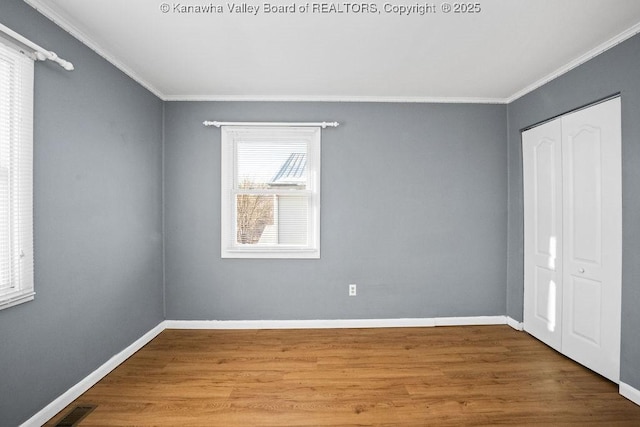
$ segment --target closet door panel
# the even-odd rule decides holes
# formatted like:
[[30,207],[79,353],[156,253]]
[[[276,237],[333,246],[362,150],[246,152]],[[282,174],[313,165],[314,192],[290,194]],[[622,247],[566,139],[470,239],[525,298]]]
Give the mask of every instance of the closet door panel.
[[575,336],[587,341],[594,346],[601,347],[602,291],[602,282],[579,277],[571,276],[571,282],[567,285],[571,287],[569,293],[573,295],[572,306],[570,310],[572,317],[569,322],[571,326],[571,333]]
[[556,120],[532,129],[523,133],[523,174],[525,222],[524,226],[525,282],[524,328],[529,333],[557,350],[561,350],[561,308],[562,304],[561,263],[560,259],[562,235],[561,225],[562,203],[561,168],[561,130],[560,121]]
[[601,144],[602,138],[601,129],[588,125],[581,125],[575,131],[566,133],[565,146],[565,157],[564,167],[565,184],[570,193],[565,203],[570,226],[566,234],[571,240],[569,253],[571,261],[589,266],[590,274],[596,275],[601,267],[602,235],[602,177]]
[[562,352],[568,356],[615,382],[619,382],[621,279],[621,183],[620,150],[621,142],[620,119],[620,99],[617,98],[562,117],[563,151],[563,221],[564,239],[563,262],[563,324]]

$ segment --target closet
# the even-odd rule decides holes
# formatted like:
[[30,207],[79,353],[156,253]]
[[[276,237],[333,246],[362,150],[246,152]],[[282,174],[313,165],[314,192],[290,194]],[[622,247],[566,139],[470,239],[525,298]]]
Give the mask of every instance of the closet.
[[524,210],[524,330],[560,352],[615,382],[619,382],[621,306],[621,100],[617,97],[540,124],[522,133]]

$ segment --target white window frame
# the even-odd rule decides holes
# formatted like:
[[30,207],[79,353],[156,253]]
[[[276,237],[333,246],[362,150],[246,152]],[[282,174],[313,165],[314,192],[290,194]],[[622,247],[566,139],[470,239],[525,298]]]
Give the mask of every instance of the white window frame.
[[7,192],[4,200],[0,197],[0,203],[4,203],[7,216],[4,231],[0,230],[0,245],[5,246],[4,259],[0,259],[0,265],[4,263],[6,270],[0,277],[0,310],[14,306],[34,299],[33,232],[33,106],[34,72],[33,58],[19,47],[3,40],[0,43],[0,61],[5,62],[5,72],[0,72],[1,85],[5,85],[8,96],[0,100],[3,104],[0,113],[0,131],[2,139],[0,143],[0,156],[6,157],[0,161],[0,165],[4,164],[7,170]]
[[[321,128],[313,126],[221,126],[221,173],[221,258],[297,258],[320,259],[320,166]],[[269,141],[278,142],[287,140],[304,141],[307,145],[307,185],[305,190],[259,190],[267,194],[284,194],[288,192],[305,193],[309,195],[307,230],[307,245],[299,246],[274,245],[272,246],[237,244],[236,224],[235,196],[240,193],[237,188],[235,168],[237,142],[262,142]]]

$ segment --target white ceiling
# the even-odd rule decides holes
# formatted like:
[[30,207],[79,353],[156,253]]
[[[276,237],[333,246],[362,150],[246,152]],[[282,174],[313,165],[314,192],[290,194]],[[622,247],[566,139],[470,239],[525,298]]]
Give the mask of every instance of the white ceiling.
[[[370,0],[381,13],[264,13],[263,3],[302,6],[315,0],[244,0],[248,4],[262,6],[258,15],[230,13],[227,6],[243,3],[225,0],[25,0],[163,99],[254,100],[302,100],[508,102],[640,31],[640,0],[480,0],[481,12],[472,14],[442,13],[442,0],[431,0],[437,12],[423,15],[400,16],[384,11],[384,3],[409,5],[422,4],[415,1]],[[222,5],[223,13],[178,13],[175,6]],[[161,12],[161,3],[169,4],[169,13]],[[346,2],[331,3],[346,10]],[[59,55],[73,62],[62,50]],[[57,46],[41,45],[55,51]]]

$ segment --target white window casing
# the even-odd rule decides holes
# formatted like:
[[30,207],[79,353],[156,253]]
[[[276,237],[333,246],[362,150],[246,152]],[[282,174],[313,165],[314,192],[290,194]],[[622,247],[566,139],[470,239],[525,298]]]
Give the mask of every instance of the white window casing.
[[34,69],[33,60],[18,48],[11,47],[4,43],[0,43],[0,310],[34,299],[33,237],[33,91]]
[[222,153],[221,200],[221,258],[320,258],[320,156],[321,126],[221,126]]

